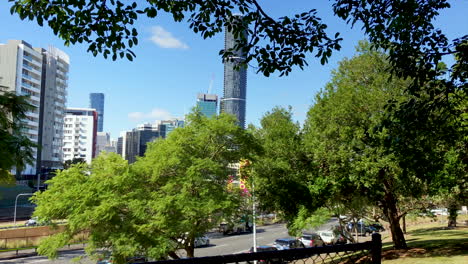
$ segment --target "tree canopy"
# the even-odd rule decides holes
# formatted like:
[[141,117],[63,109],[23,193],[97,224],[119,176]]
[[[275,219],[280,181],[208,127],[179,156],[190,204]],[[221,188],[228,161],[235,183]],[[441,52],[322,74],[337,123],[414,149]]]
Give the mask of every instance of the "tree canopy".
[[47,182],[50,186],[46,191],[34,194],[33,201],[38,205],[34,213],[41,220],[49,221],[66,219],[67,223],[63,232],[52,236],[44,240],[39,247],[39,253],[51,257],[56,257],[56,250],[67,244],[79,234],[85,233],[88,237],[86,250],[88,254],[95,254],[98,249],[111,250],[115,263],[123,263],[125,258],[137,255],[144,255],[152,259],[177,258],[176,250],[180,248],[185,250],[188,257],[194,257],[194,239],[219,224],[223,218],[229,218],[240,206],[240,192],[228,191],[228,182],[231,172],[229,165],[251,156],[250,152],[258,148],[254,143],[252,136],[238,126],[235,117],[223,114],[210,120],[197,112],[190,116],[186,126],[175,130],[165,139],[150,143],[146,155],[130,165],[118,155],[114,153],[106,153],[94,159],[90,167],[83,163],[71,165],[69,169],[58,172],[56,176]]
[[[18,14],[21,19],[36,20],[40,26],[46,24],[61,38],[65,41],[65,45],[80,43],[88,43],[88,51],[96,55],[101,54],[105,57],[111,56],[114,60],[121,56],[132,60],[135,56],[131,48],[138,43],[138,32],[134,24],[141,16],[156,18],[160,12],[170,13],[176,22],[187,21],[191,30],[207,39],[223,31],[224,27],[234,31],[236,35],[243,36],[242,32],[248,31],[248,37],[242,40],[239,47],[244,47],[247,55],[245,63],[256,60],[258,65],[258,71],[267,76],[277,71],[281,75],[290,73],[294,66],[302,67],[307,65],[306,55],[311,54],[319,59],[322,64],[326,63],[333,52],[341,48],[341,38],[339,32],[328,33],[327,28],[327,21],[322,21],[313,7],[299,14],[277,18],[271,17],[256,0],[215,0],[209,1],[195,0],[154,0],[122,2],[117,0],[89,0],[73,1],[69,0],[51,1],[45,0],[33,1],[9,0],[12,4],[11,13]],[[391,62],[399,74],[412,76],[421,81],[434,78],[433,72],[443,56],[455,54],[461,59],[452,67],[454,80],[466,79],[466,70],[468,59],[468,35],[462,36],[452,41],[448,40],[444,33],[434,27],[432,23],[442,9],[451,7],[447,0],[427,1],[405,1],[383,0],[374,1],[346,0],[335,0],[332,5],[335,15],[353,25],[362,23],[364,32],[376,47],[388,50]],[[242,21],[231,19],[234,13],[243,15]],[[221,51],[222,56],[228,56],[230,51]]]
[[24,126],[24,121],[26,117],[26,112],[34,108],[32,105],[28,103],[27,96],[18,96],[13,93],[3,91],[0,85],[0,168],[0,181],[10,181],[11,177],[10,170],[15,167],[17,171],[21,171],[28,163],[32,163],[35,157],[33,157],[33,148],[37,147],[29,138],[22,133],[22,129]]
[[[262,118],[260,128],[253,131],[265,151],[253,162],[259,199],[264,206],[284,212],[293,232],[315,223],[328,214],[342,214],[346,208],[351,209],[353,215],[359,219],[368,207],[380,208],[384,220],[389,222],[395,247],[405,249],[406,245],[399,221],[411,208],[402,202],[407,198],[418,199],[427,194],[446,193],[447,188],[451,190],[463,190],[465,183],[466,128],[462,128],[464,111],[455,111],[447,116],[445,111],[429,111],[423,125],[416,127],[420,122],[415,114],[411,119],[402,121],[400,114],[403,108],[411,104],[417,104],[428,96],[427,91],[416,96],[407,88],[413,84],[412,78],[399,78],[390,72],[390,62],[383,50],[376,50],[367,42],[361,42],[354,57],[341,61],[338,68],[333,71],[331,80],[318,95],[310,109],[303,130],[292,121],[290,110],[275,108]],[[468,99],[451,94],[451,106],[461,109]],[[414,129],[408,131],[403,124],[410,124]],[[293,207],[289,201],[294,201]]]
[[296,217],[302,205],[309,208],[320,203],[321,199],[317,199],[311,196],[308,187],[310,172],[310,167],[303,148],[303,143],[300,125],[292,120],[292,114],[291,109],[285,109],[280,107],[276,107],[265,114],[260,121],[260,128],[256,129],[252,128],[255,136],[261,146],[263,151],[255,158],[255,162],[252,164],[256,187],[255,193],[263,207],[273,210],[277,210],[282,213],[284,218],[290,221]]

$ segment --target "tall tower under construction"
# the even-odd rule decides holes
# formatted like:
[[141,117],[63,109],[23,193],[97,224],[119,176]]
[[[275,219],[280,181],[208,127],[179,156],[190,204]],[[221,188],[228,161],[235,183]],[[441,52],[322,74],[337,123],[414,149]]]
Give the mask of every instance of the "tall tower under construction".
[[[232,51],[232,55],[224,59],[224,94],[221,100],[221,112],[229,113],[237,117],[239,126],[245,129],[246,103],[247,68],[246,65],[236,69],[236,65],[238,65],[245,60],[247,55],[245,51],[243,51],[241,47],[234,47],[239,43],[242,38],[247,38],[247,31],[244,32],[236,37],[233,31],[229,31],[226,27],[225,32],[225,51]],[[233,23],[240,22],[243,16],[237,15],[233,17]]]

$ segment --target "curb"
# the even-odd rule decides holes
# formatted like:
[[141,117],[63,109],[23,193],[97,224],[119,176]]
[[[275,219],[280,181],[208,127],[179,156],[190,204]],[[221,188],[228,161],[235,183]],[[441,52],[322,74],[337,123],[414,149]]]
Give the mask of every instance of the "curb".
[[[1,252],[0,254],[0,261],[4,260],[8,260],[21,258],[25,258],[37,256],[41,256],[36,252],[26,253],[21,253],[15,254],[14,252],[16,251],[12,250],[14,251],[9,251],[9,252],[13,253],[8,256],[2,256],[1,257],[2,253]],[[64,252],[68,252],[80,250],[82,250],[85,248],[75,248],[73,249],[66,249],[58,250],[59,253]],[[5,252],[3,252],[4,255],[7,255],[7,253]]]
[[36,256],[39,255],[35,252],[33,253],[24,253],[16,254],[12,256],[2,257],[0,257],[0,261],[3,260],[8,260],[20,258],[24,258]]

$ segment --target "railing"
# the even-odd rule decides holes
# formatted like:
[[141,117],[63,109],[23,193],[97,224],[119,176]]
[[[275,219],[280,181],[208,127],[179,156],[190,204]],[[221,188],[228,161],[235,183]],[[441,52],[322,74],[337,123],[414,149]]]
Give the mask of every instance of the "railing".
[[145,263],[158,264],[214,264],[243,263],[251,264],[255,262],[260,263],[282,263],[305,264],[332,263],[348,264],[355,263],[360,263],[381,264],[381,253],[382,243],[380,234],[374,233],[371,241],[361,243],[327,246],[311,248],[306,248],[274,251],[225,255],[174,260],[169,260],[150,262]]

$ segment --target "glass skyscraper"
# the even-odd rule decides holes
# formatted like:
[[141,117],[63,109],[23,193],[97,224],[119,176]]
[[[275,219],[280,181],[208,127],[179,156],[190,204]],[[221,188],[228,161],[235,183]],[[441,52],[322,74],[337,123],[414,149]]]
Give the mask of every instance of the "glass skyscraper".
[[103,120],[104,114],[104,94],[102,93],[90,93],[90,108],[95,108],[98,114],[98,123],[97,132],[103,132],[103,128],[104,118]]
[[217,115],[218,96],[214,94],[209,94],[199,93],[197,96],[197,107],[202,114],[209,118],[210,118]]
[[[221,112],[229,113],[237,117],[240,127],[245,128],[246,104],[246,94],[247,74],[247,70],[246,66],[242,66],[236,70],[235,66],[241,64],[245,59],[247,54],[241,49],[231,50],[240,40],[242,36],[235,37],[232,31],[228,31],[226,27],[225,40],[225,50],[234,52],[232,53],[234,54],[224,60],[224,94],[221,100]],[[235,16],[233,20],[238,20],[242,19],[242,16]],[[247,38],[247,32],[244,32],[243,38]]]

